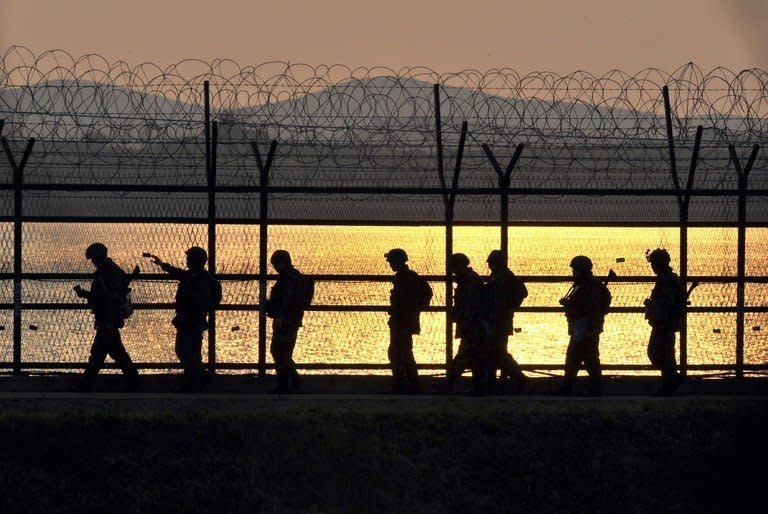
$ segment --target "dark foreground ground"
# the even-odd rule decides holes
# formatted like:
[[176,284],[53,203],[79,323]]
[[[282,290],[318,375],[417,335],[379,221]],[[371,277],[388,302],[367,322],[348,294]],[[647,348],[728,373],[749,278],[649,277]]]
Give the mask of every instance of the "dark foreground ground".
[[[176,376],[155,376],[145,380],[146,392],[139,394],[101,393],[81,395],[66,392],[74,377],[0,377],[0,445],[0,512],[649,512],[719,512],[762,511],[765,505],[765,471],[768,460],[768,398],[763,378],[714,386],[706,381],[688,381],[679,397],[653,398],[642,393],[652,391],[655,383],[644,379],[613,379],[602,398],[560,398],[543,394],[557,385],[549,379],[534,380],[526,395],[501,395],[481,398],[439,395],[404,397],[375,394],[387,384],[383,378],[319,377],[306,380],[306,394],[287,396],[262,394],[274,382],[250,377],[219,377],[209,393],[193,396],[167,392],[175,384]],[[98,385],[102,390],[119,389],[119,377],[107,376]]]

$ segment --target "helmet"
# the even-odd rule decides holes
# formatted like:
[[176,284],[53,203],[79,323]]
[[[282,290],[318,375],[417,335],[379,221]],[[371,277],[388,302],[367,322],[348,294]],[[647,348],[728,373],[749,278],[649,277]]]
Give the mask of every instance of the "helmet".
[[669,265],[670,261],[670,256],[667,250],[662,248],[658,248],[652,251],[646,249],[646,258],[649,263],[656,264]]
[[593,264],[590,258],[582,255],[579,255],[572,258],[570,262],[570,267],[576,269],[580,269],[584,271],[592,271]]
[[102,258],[100,259],[106,258],[108,254],[108,250],[106,246],[101,243],[97,242],[88,246],[85,252],[86,259]]
[[397,262],[404,263],[408,261],[408,257],[406,253],[403,249],[398,248],[390,249],[387,253],[383,254],[387,261],[392,262]]
[[502,265],[506,265],[506,259],[503,252],[500,250],[492,250],[489,254],[487,258],[487,263],[489,264]]
[[270,259],[270,263],[274,265],[277,264],[286,264],[290,265],[292,262],[291,257],[288,251],[284,250],[277,250],[273,252],[273,253]]
[[194,262],[204,265],[207,261],[208,258],[207,253],[203,248],[197,246],[193,246],[185,252],[188,257]]
[[450,256],[447,263],[449,268],[464,268],[468,267],[470,262],[468,257],[462,253],[455,253]]

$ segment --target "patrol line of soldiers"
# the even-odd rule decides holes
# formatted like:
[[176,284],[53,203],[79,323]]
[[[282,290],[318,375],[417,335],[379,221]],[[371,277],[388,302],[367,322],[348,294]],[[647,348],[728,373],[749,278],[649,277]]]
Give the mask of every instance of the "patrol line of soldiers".
[[[526,284],[509,269],[504,252],[493,250],[486,259],[491,274],[485,283],[471,267],[468,257],[459,252],[448,259],[448,270],[456,284],[450,318],[456,326],[455,335],[460,341],[458,352],[447,369],[446,390],[452,391],[457,378],[469,368],[472,372],[472,394],[486,394],[497,384],[497,373],[519,393],[528,379],[507,349],[508,337],[514,334],[514,314],[528,294]],[[89,391],[108,354],[123,370],[128,391],[140,390],[139,374],[122,342],[120,332],[132,310],[130,303],[131,280],[139,271],[137,266],[130,277],[108,257],[108,249],[103,243],[92,243],[84,254],[95,267],[90,291],[75,285],[75,293],[88,301],[94,316],[95,336],[78,390]],[[150,253],[142,254],[178,282],[173,323],[176,330],[175,351],[183,367],[183,391],[199,391],[213,377],[202,365],[202,335],[208,327],[208,313],[220,304],[222,296],[220,283],[205,269],[208,254],[200,246],[186,250],[186,269],[177,268]],[[564,309],[570,337],[565,360],[565,375],[558,394],[570,395],[579,369],[583,365],[590,376],[590,395],[600,395],[601,368],[599,357],[599,337],[612,299],[606,284],[593,277],[591,260],[585,256],[576,256],[569,262],[575,280],[560,302]],[[392,393],[417,393],[421,391],[413,349],[413,336],[420,333],[420,315],[429,305],[433,293],[427,281],[407,265],[408,257],[404,249],[394,248],[384,255],[394,273],[389,310],[390,343],[388,353],[393,379]],[[301,381],[293,357],[299,328],[314,291],[314,282],[295,268],[287,250],[276,250],[269,260],[279,276],[270,292],[265,313],[273,319],[271,348],[278,382],[272,393],[289,393],[299,391]],[[651,295],[645,302],[645,316],[652,328],[647,350],[652,366],[661,371],[662,379],[658,394],[673,394],[682,380],[676,370],[675,349],[675,332],[679,331],[687,300],[686,290],[670,266],[670,256],[665,249],[645,253],[657,278]]]
[[[451,254],[447,266],[456,284],[450,318],[455,325],[455,337],[460,340],[458,351],[448,367],[446,379],[446,391],[452,391],[457,378],[468,368],[472,371],[472,394],[486,394],[497,385],[497,372],[519,392],[524,388],[527,378],[507,349],[508,337],[514,334],[514,314],[528,294],[525,283],[508,268],[506,257],[499,249],[488,254],[489,279],[485,283],[471,267],[468,257],[462,253]],[[612,299],[608,286],[593,275],[593,263],[587,256],[579,255],[570,261],[574,282],[564,297],[560,299],[568,324],[569,343],[566,351],[564,379],[556,394],[570,395],[580,368],[584,366],[589,376],[589,395],[601,395],[601,367],[599,355],[599,340]],[[686,289],[671,268],[669,252],[660,248],[645,254],[657,279],[649,298],[645,300],[645,316],[652,328],[648,349],[648,356],[653,366],[661,371],[661,385],[655,394],[666,395],[673,394],[683,380],[676,370],[675,347],[675,332],[679,331],[687,302]],[[385,257],[395,273],[389,311],[390,343],[388,352],[394,381],[393,392],[418,393],[420,389],[413,351],[413,335],[420,333],[419,314],[428,304],[431,293],[426,297],[420,292],[419,275],[408,267],[406,251],[398,248],[385,253]]]

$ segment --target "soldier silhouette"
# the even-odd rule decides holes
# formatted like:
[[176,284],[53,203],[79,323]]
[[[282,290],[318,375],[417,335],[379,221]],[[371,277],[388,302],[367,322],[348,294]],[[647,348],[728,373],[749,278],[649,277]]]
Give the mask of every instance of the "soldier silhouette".
[[495,378],[496,370],[501,370],[501,377],[509,379],[513,382],[516,392],[521,392],[525,385],[527,378],[516,361],[507,350],[508,337],[514,334],[514,313],[528,295],[528,291],[523,281],[509,269],[504,253],[500,250],[492,250],[487,258],[487,263],[491,273],[487,283],[489,303],[488,308],[488,318],[490,331],[488,345],[490,356],[489,362],[491,367],[488,372],[488,377],[492,382]]
[[448,368],[446,380],[448,390],[452,392],[456,380],[467,369],[472,369],[473,385],[470,393],[474,395],[486,394],[488,382],[487,373],[490,367],[488,345],[487,298],[485,285],[479,275],[469,266],[470,262],[464,253],[454,253],[448,260],[448,271],[452,274],[457,285],[455,289],[450,319],[456,324],[455,337],[461,340],[456,354]]
[[85,257],[91,261],[95,268],[90,290],[84,289],[78,285],[73,288],[78,297],[86,299],[94,315],[95,336],[91,348],[87,366],[76,389],[83,392],[92,391],[94,381],[108,354],[119,366],[124,374],[128,391],[138,391],[140,387],[138,371],[126,350],[121,339],[120,328],[124,327],[126,301],[128,296],[130,279],[123,270],[108,257],[108,249],[104,244],[96,242],[87,247]]
[[183,368],[183,391],[188,392],[197,392],[214,376],[202,365],[202,353],[203,333],[208,327],[208,313],[221,302],[222,292],[220,284],[205,268],[208,256],[203,248],[193,246],[185,252],[187,269],[181,269],[163,261],[155,255],[145,254],[151,261],[179,282],[175,298],[175,316],[172,321],[176,331],[175,352]]
[[661,372],[661,384],[656,395],[668,395],[674,393],[682,382],[682,376],[676,372],[675,343],[675,332],[680,330],[686,302],[686,292],[678,277],[670,266],[670,257],[668,251],[659,248],[645,254],[657,278],[650,296],[645,302],[645,317],[652,328],[647,349],[647,354],[652,365]]
[[570,395],[580,367],[583,363],[588,373],[590,380],[589,394],[593,396],[601,395],[601,365],[599,357],[599,337],[603,329],[604,319],[611,301],[611,295],[606,286],[592,275],[592,262],[588,257],[581,255],[573,258],[570,263],[574,279],[573,284],[568,292],[560,301],[564,308],[568,324],[568,331],[570,338],[566,354],[564,379],[558,393],[562,395]]
[[267,315],[273,319],[273,329],[270,350],[274,361],[278,382],[272,393],[290,393],[298,391],[302,382],[293,359],[293,354],[297,339],[298,331],[302,324],[305,309],[309,306],[314,292],[314,283],[311,278],[301,273],[293,266],[290,254],[284,250],[276,250],[270,258],[270,262],[279,275],[278,279],[272,288],[267,303]]
[[396,248],[387,252],[384,256],[395,274],[393,278],[393,286],[390,296],[389,318],[390,338],[388,353],[393,379],[392,393],[419,393],[421,390],[418,378],[418,373],[413,351],[413,335],[420,333],[420,312],[428,306],[432,293],[428,283],[407,265],[408,257],[404,249]]

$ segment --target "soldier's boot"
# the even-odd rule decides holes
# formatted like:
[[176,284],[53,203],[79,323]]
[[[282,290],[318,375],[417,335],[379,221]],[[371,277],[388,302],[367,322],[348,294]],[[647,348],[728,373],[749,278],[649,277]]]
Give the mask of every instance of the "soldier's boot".
[[140,392],[142,389],[141,384],[138,373],[132,373],[125,376],[125,390],[128,392]]
[[553,393],[558,396],[571,396],[573,393],[573,380],[565,378],[559,388]]
[[75,387],[75,392],[92,392],[96,376],[98,372],[91,367],[87,366],[85,371],[80,378]]
[[293,369],[290,378],[290,392],[296,392],[300,390],[302,384],[302,380],[296,369]]

